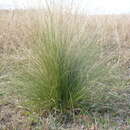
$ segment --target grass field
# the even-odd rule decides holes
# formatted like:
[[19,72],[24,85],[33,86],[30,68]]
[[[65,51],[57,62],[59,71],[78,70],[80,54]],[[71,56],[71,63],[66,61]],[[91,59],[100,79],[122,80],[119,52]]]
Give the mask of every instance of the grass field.
[[89,16],[72,14],[67,12],[50,12],[30,10],[31,11],[19,10],[11,11],[1,10],[0,13],[0,130],[62,130],[129,130],[130,128],[130,49],[130,15],[109,15]]

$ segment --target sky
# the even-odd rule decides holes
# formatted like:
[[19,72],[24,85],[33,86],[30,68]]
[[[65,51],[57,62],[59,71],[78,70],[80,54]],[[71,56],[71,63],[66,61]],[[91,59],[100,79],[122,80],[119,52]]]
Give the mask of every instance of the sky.
[[[130,0],[72,0],[74,1],[75,6],[76,5],[78,5],[79,8],[83,9],[89,13],[90,14],[119,14],[130,13]],[[23,8],[37,8],[41,6],[41,5],[45,5],[45,0],[0,0],[0,9],[6,9]],[[69,1],[70,4],[70,1],[73,1],[71,0],[55,0],[58,4],[60,2],[58,1],[63,1],[61,2],[65,4],[63,5],[67,5],[68,1]],[[50,0],[52,1],[54,0],[52,0]]]

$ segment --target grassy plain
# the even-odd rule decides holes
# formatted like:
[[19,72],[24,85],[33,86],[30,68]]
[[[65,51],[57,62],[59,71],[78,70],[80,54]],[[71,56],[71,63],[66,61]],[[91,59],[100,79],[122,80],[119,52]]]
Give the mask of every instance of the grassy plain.
[[[31,11],[19,10],[11,11],[1,10],[0,13],[0,130],[13,130],[17,129],[24,130],[34,129],[39,130],[63,130],[61,129],[70,130],[79,130],[83,129],[88,130],[125,130],[130,129],[130,82],[129,84],[130,76],[130,15],[107,15],[95,16],[75,15],[67,12],[62,14],[57,12],[50,13],[42,11],[38,11],[30,10]],[[43,91],[42,88],[45,84],[50,88],[54,85],[53,94],[48,97],[47,93],[51,93],[50,89],[44,89],[44,91],[41,95],[37,89],[35,91],[36,86]],[[35,99],[35,105],[33,105],[23,93],[24,92],[30,90],[32,95],[28,96]],[[92,67],[99,66],[90,73],[89,81],[86,81],[86,65],[90,71]],[[85,107],[85,111],[82,112],[80,108],[85,105],[80,105],[80,100],[87,103]],[[109,75],[110,71],[106,70],[105,66],[110,66],[114,75]],[[84,92],[85,88],[81,91],[86,84],[94,87],[87,87],[87,94]],[[39,112],[32,107],[39,104],[40,108]],[[97,52],[100,45],[100,53]],[[19,75],[22,76],[19,83]],[[68,92],[66,87],[70,87]],[[64,86],[62,90],[60,86]],[[65,114],[61,114],[62,110]],[[43,104],[40,103],[44,100]],[[24,72],[30,72],[27,74]],[[34,97],[34,93],[37,93]],[[107,83],[107,88],[105,82]]]

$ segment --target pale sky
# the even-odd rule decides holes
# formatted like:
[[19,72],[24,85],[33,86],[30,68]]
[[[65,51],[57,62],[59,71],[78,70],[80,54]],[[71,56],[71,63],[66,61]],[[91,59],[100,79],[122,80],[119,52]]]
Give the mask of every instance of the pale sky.
[[[93,14],[105,14],[103,13],[110,14],[115,14],[126,13],[130,13],[130,0],[73,0],[75,4],[79,6],[81,8],[85,10],[87,10],[88,13]],[[0,7],[1,9],[5,9],[22,8],[28,8],[32,7],[35,8],[39,7],[44,0],[0,0]],[[68,1],[70,2],[71,0],[55,0],[58,4],[59,1],[62,1],[65,5]],[[50,0],[52,1],[54,0],[52,0]]]

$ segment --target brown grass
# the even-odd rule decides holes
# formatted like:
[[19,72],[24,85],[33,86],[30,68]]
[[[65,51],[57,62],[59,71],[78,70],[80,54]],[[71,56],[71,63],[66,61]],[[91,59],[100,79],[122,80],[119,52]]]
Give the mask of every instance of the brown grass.
[[[31,11],[22,11],[19,10],[15,11],[1,11],[0,14],[0,50],[5,52],[16,51],[16,49],[18,49],[22,50],[25,45],[31,40],[31,35],[34,30],[35,32],[36,26],[40,25],[35,22],[33,22],[41,18],[44,13],[43,11],[37,11],[37,12],[33,10]],[[130,55],[129,51],[130,49],[130,16],[128,15],[104,15],[100,16],[77,16],[82,18],[79,19],[81,23],[85,21],[87,24],[86,29],[86,33],[88,33],[92,35],[92,33],[99,35],[99,42],[108,46],[112,44],[118,44],[119,50],[120,55],[126,60],[128,60]],[[65,14],[65,18],[66,16],[70,14]]]

